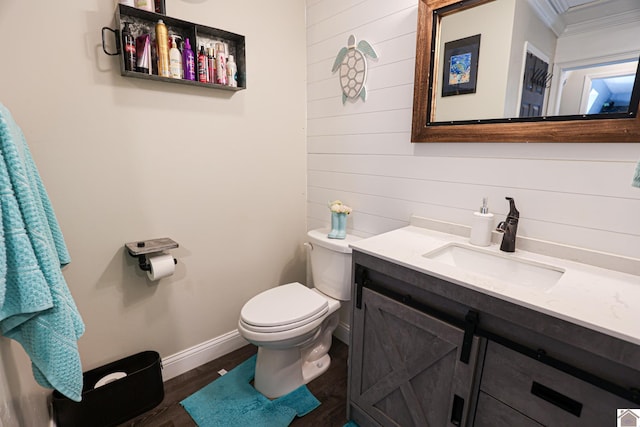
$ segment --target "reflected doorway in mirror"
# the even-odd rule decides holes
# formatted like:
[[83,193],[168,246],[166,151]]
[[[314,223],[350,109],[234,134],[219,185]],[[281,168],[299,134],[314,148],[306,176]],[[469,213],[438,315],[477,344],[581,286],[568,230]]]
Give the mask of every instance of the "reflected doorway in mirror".
[[525,66],[521,96],[519,117],[538,117],[543,115],[544,107],[545,95],[550,83],[552,75],[548,73],[549,64],[531,52],[526,52]]

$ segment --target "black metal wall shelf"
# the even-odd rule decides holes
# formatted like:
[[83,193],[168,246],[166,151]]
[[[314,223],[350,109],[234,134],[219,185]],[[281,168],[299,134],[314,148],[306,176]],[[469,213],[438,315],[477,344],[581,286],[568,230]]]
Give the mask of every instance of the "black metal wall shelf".
[[[116,27],[115,34],[120,62],[120,68],[122,76],[182,85],[194,86],[201,88],[231,91],[238,91],[246,89],[245,37],[241,35],[215,28],[205,26],[167,16],[163,14],[155,13],[120,4],[119,3],[115,13]],[[206,46],[210,44],[220,42],[227,44],[229,54],[234,56],[237,68],[237,87],[180,79],[162,77],[158,75],[126,70],[125,65],[121,33],[125,22],[129,23],[134,36],[147,33],[152,35],[152,40],[155,40],[155,25],[161,18],[165,24],[170,36],[175,35],[184,40],[188,38],[196,58],[200,44]]]

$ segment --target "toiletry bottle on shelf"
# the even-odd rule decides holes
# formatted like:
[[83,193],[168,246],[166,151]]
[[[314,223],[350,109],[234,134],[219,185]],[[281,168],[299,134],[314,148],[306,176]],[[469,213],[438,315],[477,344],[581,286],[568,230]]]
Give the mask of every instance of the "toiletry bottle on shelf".
[[224,47],[223,43],[216,43],[216,83],[223,85],[227,85],[227,81],[226,60]]
[[172,78],[177,79],[182,79],[182,57],[180,51],[178,50],[175,35],[172,35],[171,48],[169,52],[170,60],[170,73]]
[[209,81],[208,60],[207,56],[205,52],[204,45],[200,45],[200,49],[198,55],[198,81],[202,83],[208,83]]
[[124,22],[124,27],[122,31],[122,40],[125,70],[130,71],[135,71],[137,63],[136,60],[136,44],[135,39],[132,34],[130,28],[130,23]]
[[162,19],[159,19],[155,27],[156,36],[158,75],[162,77],[171,77],[169,63],[169,58],[168,35],[167,28]]
[[157,44],[156,39],[150,36],[150,48],[151,60],[149,70],[150,68],[150,74],[157,75],[158,75],[158,65]]
[[189,39],[186,37],[183,52],[183,61],[184,75],[184,79],[193,81],[196,79],[195,68],[195,61],[194,54],[191,48]]
[[140,9],[146,10],[150,12],[155,12],[155,7],[154,0],[135,0],[135,6]]
[[213,47],[209,43],[207,50],[208,69],[209,75],[209,81],[211,84],[215,84],[216,80],[215,54],[214,51]]
[[180,78],[184,80],[184,66],[183,62],[184,54],[184,42],[181,38],[181,36],[176,36],[177,40],[176,44],[179,51],[180,57],[180,62],[181,66],[180,73]]
[[231,87],[236,87],[238,86],[237,81],[237,66],[234,60],[234,56],[233,55],[229,55],[227,65],[227,69],[228,85]]
[[474,213],[470,237],[470,243],[479,246],[489,246],[491,243],[492,232],[494,228],[494,215],[488,211],[487,200],[486,196],[483,200],[483,204],[479,211],[475,212]]
[[136,38],[136,59],[137,57],[136,71],[147,74],[152,74],[151,60],[152,62],[150,35],[148,34],[142,34]]

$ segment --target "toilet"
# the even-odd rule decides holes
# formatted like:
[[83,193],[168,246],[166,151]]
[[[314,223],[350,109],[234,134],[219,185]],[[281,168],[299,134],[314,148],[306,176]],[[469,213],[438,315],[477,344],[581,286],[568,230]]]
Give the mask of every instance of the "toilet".
[[239,333],[247,340],[258,347],[254,383],[254,387],[267,398],[277,398],[290,392],[314,379],[326,371],[330,364],[329,350],[333,332],[338,325],[341,302],[351,298],[351,250],[348,244],[360,239],[350,234],[344,239],[329,239],[327,229],[308,231],[308,244],[314,288],[309,288],[297,282],[281,285],[267,290],[253,297],[243,306],[238,324]]

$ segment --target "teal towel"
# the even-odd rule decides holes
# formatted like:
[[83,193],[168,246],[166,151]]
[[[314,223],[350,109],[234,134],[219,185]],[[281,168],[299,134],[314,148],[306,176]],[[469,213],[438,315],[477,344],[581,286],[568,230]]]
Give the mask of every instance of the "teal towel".
[[320,405],[319,401],[314,397],[305,385],[298,388],[290,393],[272,401],[258,392],[250,383],[255,373],[256,356],[254,355],[227,373],[180,402],[199,427],[216,427],[220,426],[231,427],[287,427],[296,416],[304,416]]
[[77,341],[84,331],[84,325],[61,271],[61,267],[71,261],[52,207],[21,130],[6,107],[0,103],[0,211],[2,222],[0,229],[0,334],[19,342],[31,359],[34,377],[41,386],[55,389],[74,401],[80,401],[83,379]]
[[639,160],[636,166],[635,173],[632,182],[632,186],[640,188],[640,162]]

